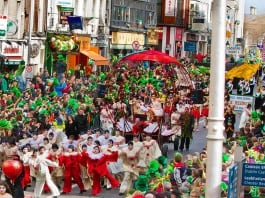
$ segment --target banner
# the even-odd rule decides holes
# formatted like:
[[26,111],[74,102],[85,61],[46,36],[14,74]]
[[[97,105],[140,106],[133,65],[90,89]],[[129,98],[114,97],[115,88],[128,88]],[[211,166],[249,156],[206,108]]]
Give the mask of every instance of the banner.
[[165,16],[175,16],[175,0],[165,0]]
[[252,96],[248,96],[234,95],[230,95],[230,100],[232,104],[232,106],[233,104],[235,108],[233,109],[236,111],[243,111],[244,108],[249,104],[253,105],[254,98]]

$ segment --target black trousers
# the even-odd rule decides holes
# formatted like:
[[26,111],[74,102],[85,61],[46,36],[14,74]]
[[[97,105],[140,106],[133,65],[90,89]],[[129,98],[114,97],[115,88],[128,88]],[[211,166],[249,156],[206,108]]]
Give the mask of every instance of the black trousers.
[[190,138],[188,137],[181,137],[180,150],[183,150],[184,148],[184,144],[185,146],[186,150],[189,150],[190,142]]

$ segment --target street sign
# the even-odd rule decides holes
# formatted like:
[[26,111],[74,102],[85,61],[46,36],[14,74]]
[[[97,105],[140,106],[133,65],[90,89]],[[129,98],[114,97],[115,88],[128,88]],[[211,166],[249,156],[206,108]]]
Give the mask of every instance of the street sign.
[[31,65],[27,65],[25,69],[25,78],[33,78],[33,66]]
[[237,193],[238,195],[237,189],[238,191],[237,187],[238,177],[238,163],[234,164],[229,170],[229,175],[228,192],[228,196],[226,197],[231,198],[237,198]]
[[5,15],[0,15],[0,38],[2,39],[6,38],[7,34],[7,16]]
[[247,186],[252,186],[265,187],[265,164],[244,163],[243,163],[242,176],[242,185]]

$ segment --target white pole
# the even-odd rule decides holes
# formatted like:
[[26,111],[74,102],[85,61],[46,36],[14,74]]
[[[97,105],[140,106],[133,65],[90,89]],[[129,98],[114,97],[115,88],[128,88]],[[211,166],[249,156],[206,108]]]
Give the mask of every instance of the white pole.
[[211,56],[210,85],[209,108],[209,116],[208,118],[209,122],[208,126],[207,143],[207,154],[206,177],[206,198],[221,198],[221,190],[220,186],[221,182],[222,164],[222,158],[223,134],[224,128],[223,124],[224,120],[224,95],[225,73],[225,59],[226,19],[226,0],[213,0],[212,15],[212,33]]
[[27,64],[30,64],[30,54],[31,46],[32,34],[34,22],[34,14],[35,0],[31,0],[30,8],[29,23],[29,30],[28,45],[28,51]]

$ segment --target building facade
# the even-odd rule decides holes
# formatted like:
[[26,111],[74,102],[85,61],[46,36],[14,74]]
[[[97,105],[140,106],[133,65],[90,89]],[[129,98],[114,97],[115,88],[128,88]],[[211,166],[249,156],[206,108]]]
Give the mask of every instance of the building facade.
[[18,66],[27,54],[26,49],[28,44],[24,37],[25,17],[26,17],[24,12],[25,6],[25,0],[9,0],[11,1],[0,0],[0,44],[1,50],[0,48],[0,53],[5,56],[5,61],[1,65],[1,71],[9,71],[17,68]]
[[107,10],[109,0],[48,0],[47,19],[47,31],[46,54],[47,59],[46,63],[49,71],[52,71],[52,69],[59,56],[67,63],[68,70],[70,68],[75,69],[77,65],[81,66],[81,69],[86,70],[87,67],[95,65],[105,65],[109,63],[105,57],[109,57],[109,24]]
[[156,31],[157,19],[157,0],[112,0],[109,8],[110,24],[110,33],[111,37],[110,50],[112,54],[116,54],[125,55],[134,51],[141,50],[146,47],[155,46],[158,44],[158,32]]
[[160,50],[172,56],[181,57],[183,53],[183,39],[185,30],[188,28],[189,20],[189,8],[190,0],[162,0],[158,2],[159,15],[158,13],[158,25],[161,29],[160,36],[159,35]]

